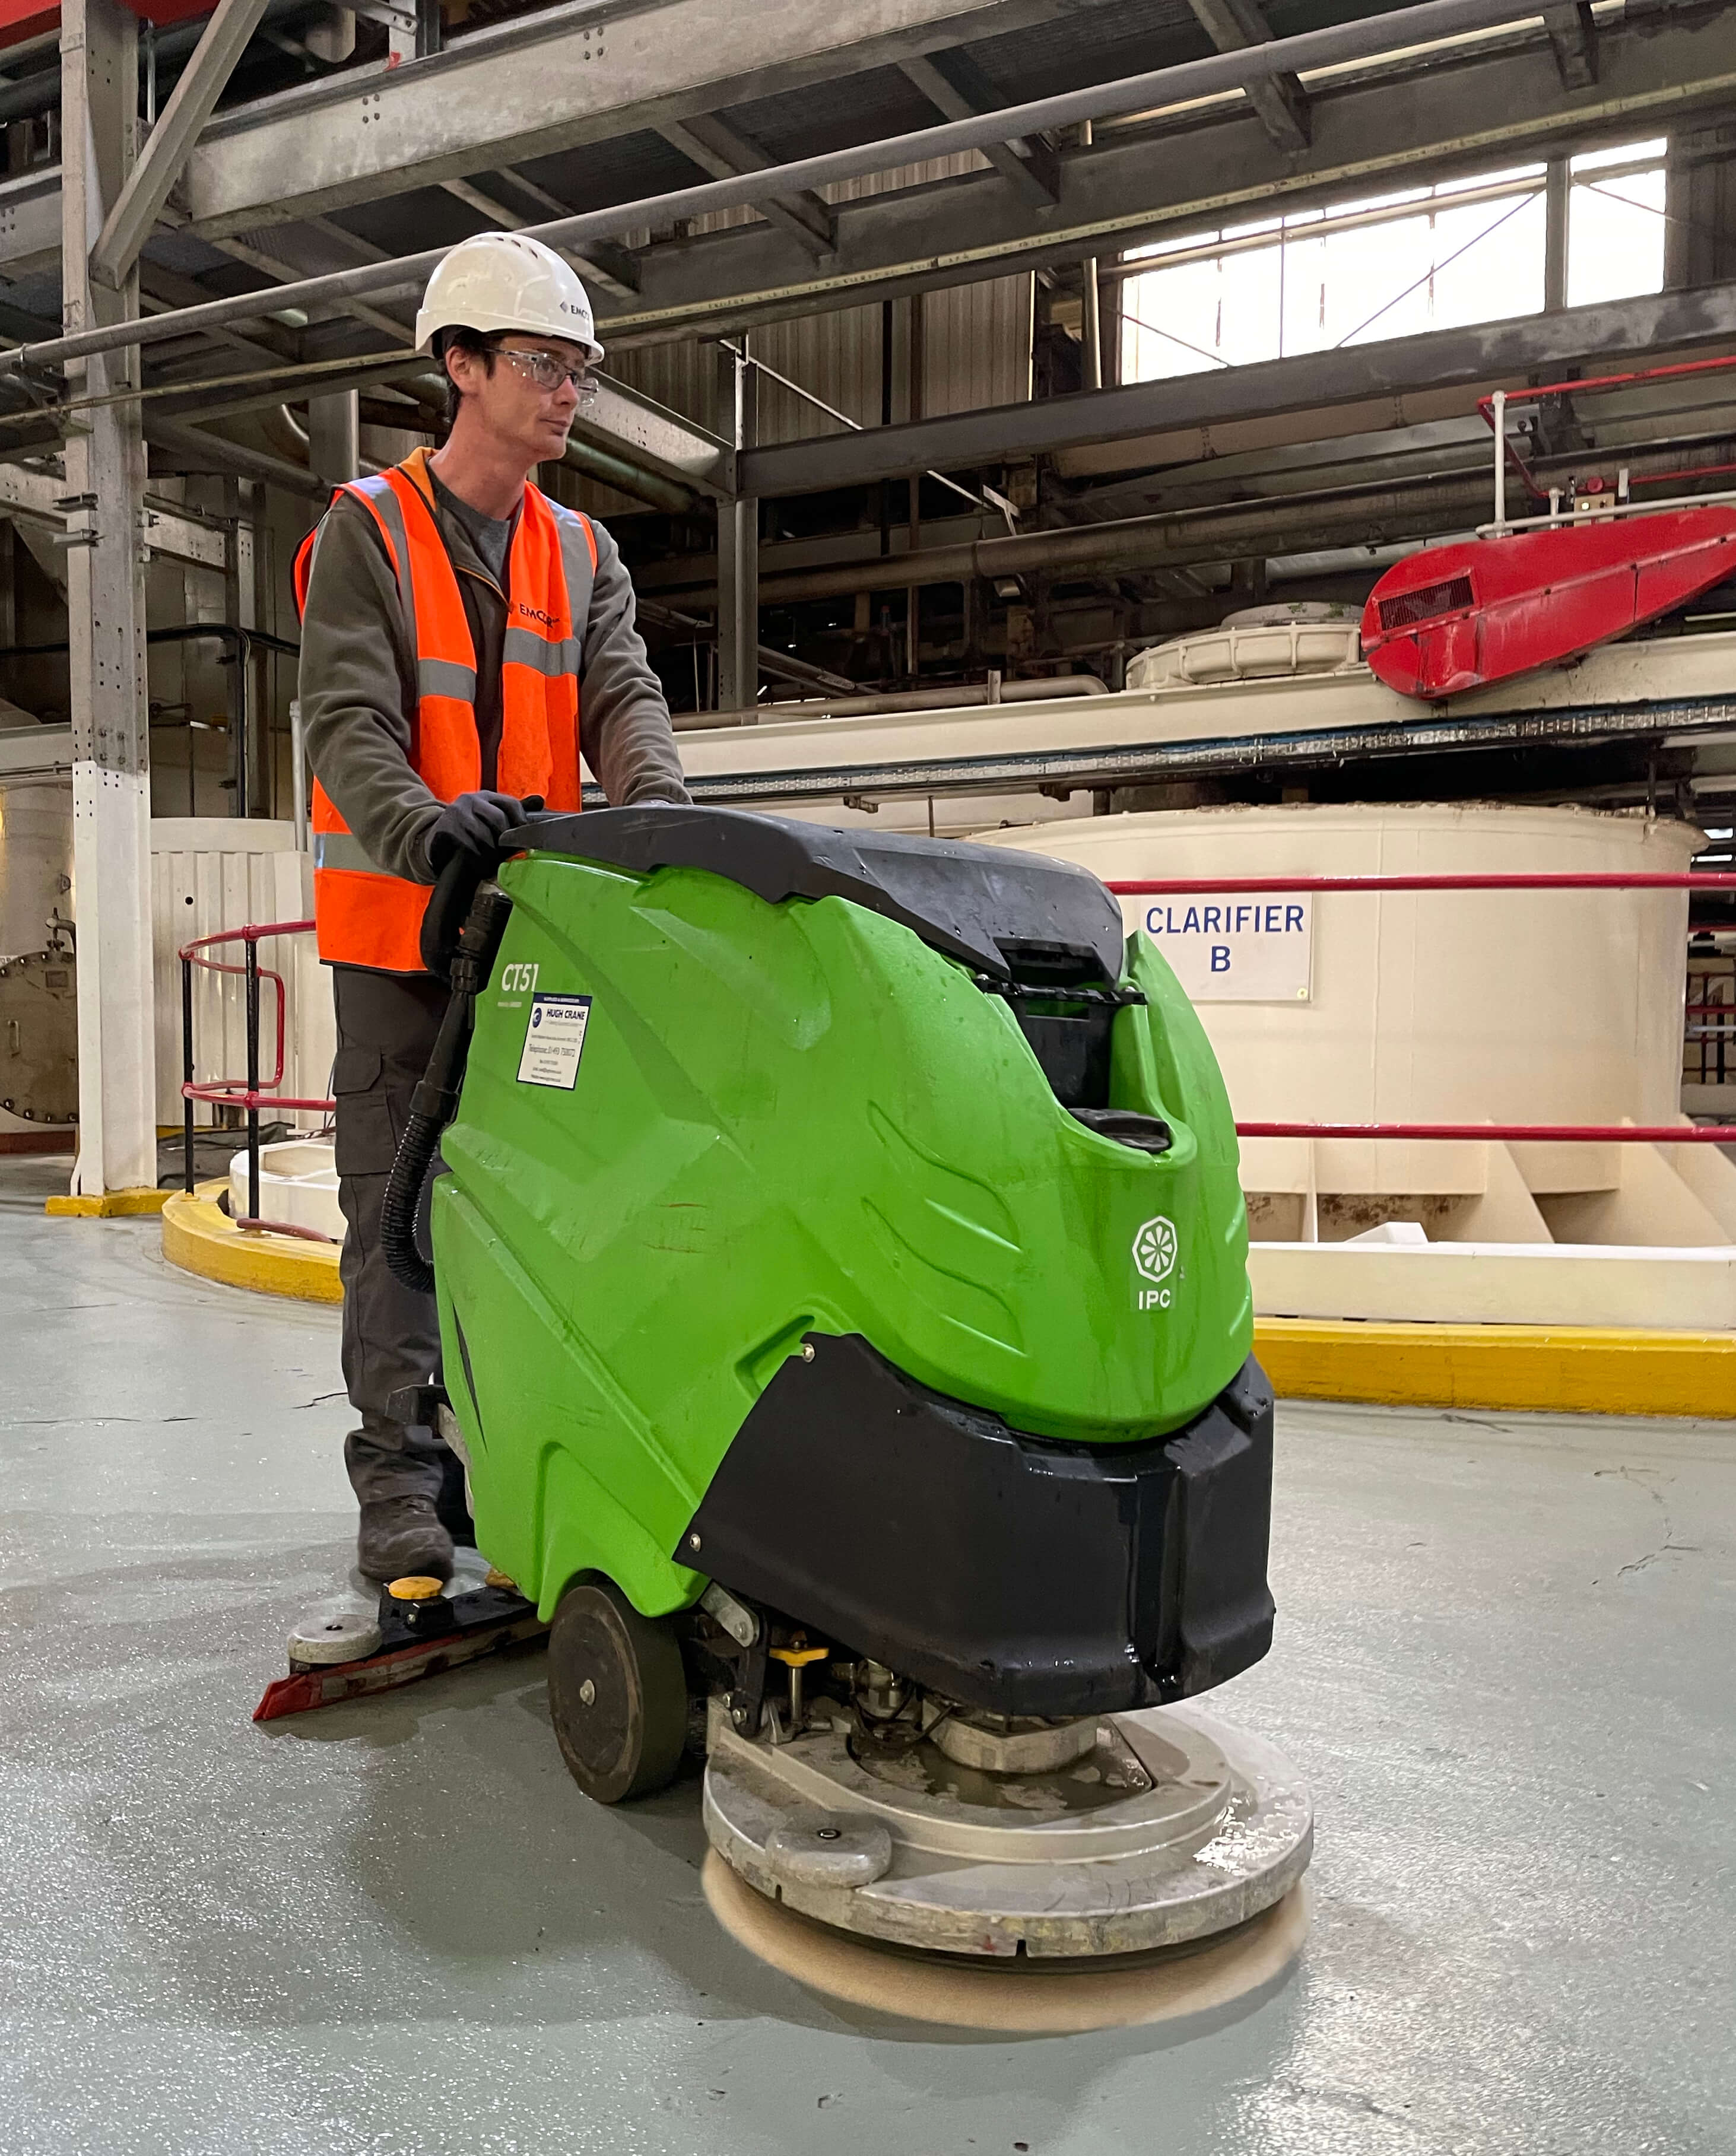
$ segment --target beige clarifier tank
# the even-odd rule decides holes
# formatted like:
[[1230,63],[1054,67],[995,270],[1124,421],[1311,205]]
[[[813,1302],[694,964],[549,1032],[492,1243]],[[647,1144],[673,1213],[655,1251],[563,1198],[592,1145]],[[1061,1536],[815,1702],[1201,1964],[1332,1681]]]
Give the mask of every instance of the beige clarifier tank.
[[33,954],[70,948],[64,925],[72,919],[72,793],[68,778],[50,770],[11,772],[0,768],[0,967],[13,962],[0,987],[0,1151],[71,1148],[74,1127],[69,1117],[76,1102],[76,1005],[69,964],[39,964]]
[[[1172,933],[1210,901],[1123,898],[1125,918],[1173,950],[1219,1057],[1240,1122],[1665,1124],[1678,1122],[1688,897],[1682,890],[1316,894],[1303,952],[1251,957],[1242,987],[1212,979],[1196,933],[1184,952]],[[1400,1220],[1419,1223],[1430,1240],[1702,1245],[1736,1240],[1736,1172],[1710,1147],[1644,1145],[1246,1139],[1242,1173],[1256,1238],[1338,1240]],[[1108,880],[1253,876],[1685,870],[1703,839],[1685,823],[1587,810],[1471,804],[1248,806],[1112,817],[981,834],[984,841],[1075,860]]]

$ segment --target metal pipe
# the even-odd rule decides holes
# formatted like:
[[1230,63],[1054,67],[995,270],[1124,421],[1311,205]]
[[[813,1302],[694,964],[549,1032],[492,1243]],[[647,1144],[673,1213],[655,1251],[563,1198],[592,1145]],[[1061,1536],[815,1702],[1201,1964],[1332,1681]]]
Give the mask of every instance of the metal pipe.
[[[1081,347],[1083,387],[1087,390],[1101,390],[1104,382],[1098,258],[1094,254],[1081,260]],[[1083,122],[1080,134],[1081,147],[1091,147],[1093,137],[1092,122]]]
[[572,435],[560,463],[584,476],[629,495],[670,514],[680,514],[694,508],[699,497],[684,485],[652,472],[603,449],[587,437]]
[[[197,469],[232,474],[259,480],[324,504],[330,490],[316,475],[287,460],[220,439],[196,427],[183,427],[169,421],[146,418],[143,430],[147,441],[182,460],[194,459]],[[0,367],[7,356],[0,353]]]
[[183,1086],[183,1188],[190,1195],[195,1188],[195,1104],[192,1089],[194,1078],[193,959],[183,953],[181,958]]
[[[149,644],[213,639],[230,640],[239,649],[256,647],[284,655],[299,656],[300,644],[257,629],[246,629],[229,623],[174,624],[147,630],[146,641]],[[69,643],[64,640],[0,647],[0,660],[26,656],[49,655],[68,653]]]
[[257,939],[249,931],[244,944],[247,1069],[247,1145],[249,1165],[249,1217],[257,1219],[260,1211],[259,1114],[257,1101],[259,1088],[259,973]]
[[[1154,516],[963,542],[926,550],[918,557],[870,557],[819,569],[773,572],[762,579],[763,604],[778,604],[927,583],[956,583],[1044,572],[1083,579],[1114,571],[1168,567],[1233,558],[1256,548],[1271,553],[1355,542],[1378,527],[1395,527],[1414,538],[1470,521],[1488,501],[1488,477],[1480,459],[1475,473],[1422,474],[1414,478],[1160,513]],[[1634,479],[1644,480],[1646,458],[1630,458]],[[1567,468],[1586,462],[1583,451],[1577,458],[1551,460]],[[1633,504],[1636,512],[1668,504]]]
[[[1238,90],[1281,73],[1300,73],[1374,57],[1516,23],[1513,0],[1423,0],[1423,3],[1177,64],[810,157],[525,228],[529,235],[558,249],[750,204],[769,195],[797,192],[1089,120],[1119,117]],[[448,250],[441,248],[14,348],[0,354],[0,374],[168,340],[267,316],[287,306],[305,308],[366,295],[379,295],[419,288]]]
[[[27,59],[40,57],[49,60],[49,65],[8,80],[0,88],[0,122],[53,108],[61,102],[59,28],[37,37],[6,46],[4,61],[9,69]],[[197,19],[163,28],[142,20],[141,28],[141,54],[149,51],[156,62],[190,54],[198,44],[208,18],[203,15]],[[302,12],[306,0],[274,0],[265,13],[265,22]],[[143,85],[147,100],[146,118],[154,121],[155,114],[148,108],[153,86],[147,80]]]
[[[673,515],[695,508],[700,496],[681,482],[632,462],[585,434],[571,434],[560,464],[588,478],[624,492]],[[429,370],[393,383],[414,403],[385,424],[438,436],[444,424],[442,407],[447,386],[443,377]]]
[[1388,1139],[1421,1141],[1580,1143],[1641,1143],[1660,1145],[1688,1142],[1727,1144],[1736,1139],[1736,1125],[1592,1125],[1463,1124],[1238,1122],[1235,1127],[1238,1137],[1313,1138],[1338,1140]]
[[1680,871],[1529,871],[1509,872],[1426,873],[1344,876],[1309,875],[1112,880],[1105,886],[1116,896],[1195,896],[1323,893],[1449,892],[1523,891],[1672,890],[1736,891],[1736,873]]
[[289,706],[292,768],[292,813],[295,845],[299,853],[309,850],[309,812],[306,751],[300,699],[292,698]]
[[1505,428],[1506,392],[1497,389],[1491,398],[1494,435],[1494,531],[1498,534],[1504,531],[1506,525],[1506,465],[1507,441]]
[[674,715],[673,722],[676,731],[694,731],[770,723],[948,710],[1003,703],[1111,694],[1108,685],[1097,675],[1078,674],[1019,680],[992,680],[988,683],[772,704],[724,711],[699,711]]

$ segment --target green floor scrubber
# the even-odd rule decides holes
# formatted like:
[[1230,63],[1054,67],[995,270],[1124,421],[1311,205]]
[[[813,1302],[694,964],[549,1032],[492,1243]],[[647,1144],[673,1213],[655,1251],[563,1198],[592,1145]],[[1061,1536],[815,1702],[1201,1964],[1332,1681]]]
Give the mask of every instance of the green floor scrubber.
[[654,1790],[703,1749],[707,1835],[725,1861],[765,1894],[845,1930],[944,1952],[1067,1956],[1125,1953],[1222,1931],[1276,1902],[1305,1869],[1312,1840],[1308,1792],[1280,1757],[1189,1704],[1266,1652],[1272,1398],[1256,1362],[1233,1121],[1206,1037],[1163,960],[1086,870],[1023,853],[660,805],[527,819],[505,865],[455,861],[429,906],[424,953],[456,993],[388,1196],[387,1245],[396,1270],[439,1294],[444,1386],[426,1405],[465,1462],[480,1546],[548,1625],[552,1717],[573,1777],[605,1804]]

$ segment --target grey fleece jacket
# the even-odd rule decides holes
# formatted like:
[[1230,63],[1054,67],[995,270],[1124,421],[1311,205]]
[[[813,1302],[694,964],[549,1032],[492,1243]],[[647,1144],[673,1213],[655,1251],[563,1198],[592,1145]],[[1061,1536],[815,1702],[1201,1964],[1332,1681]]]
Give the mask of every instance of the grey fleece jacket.
[[[414,654],[408,645],[393,567],[371,513],[354,498],[342,497],[328,512],[312,561],[302,634],[298,686],[308,753],[314,773],[353,833],[381,870],[422,884],[434,880],[425,844],[443,805],[411,766],[412,721],[417,707]],[[581,752],[614,807],[650,799],[688,801],[665,697],[635,626],[633,587],[614,540],[593,519],[598,558],[587,620],[574,626],[579,639]],[[458,574],[478,652],[478,716],[499,706],[499,657],[506,622],[506,598],[457,519],[437,506],[436,521]],[[482,786],[493,788],[494,773],[485,768]]]

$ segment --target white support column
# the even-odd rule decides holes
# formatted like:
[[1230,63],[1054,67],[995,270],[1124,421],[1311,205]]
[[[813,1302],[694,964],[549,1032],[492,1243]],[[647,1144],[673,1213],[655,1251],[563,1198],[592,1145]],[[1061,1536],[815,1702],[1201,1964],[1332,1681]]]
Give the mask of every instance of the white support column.
[[1552,311],[1564,309],[1568,303],[1568,277],[1571,187],[1569,162],[1564,157],[1549,160],[1546,168],[1545,206],[1544,309]]
[[[720,710],[750,709],[757,703],[759,682],[758,641],[758,501],[754,497],[735,495],[720,500],[717,507],[719,605],[717,706]],[[726,346],[720,346],[722,427],[738,451],[754,445],[757,378],[754,368]]]
[[[74,870],[78,937],[80,1141],[72,1185],[74,1195],[92,1197],[157,1184],[144,583],[144,449],[136,403],[99,406],[66,444],[69,637],[74,756]],[[88,255],[132,167],[136,145],[138,18],[114,0],[64,0],[61,13],[63,106],[62,220],[64,326],[70,333],[136,316],[136,276],[128,275],[117,292],[91,286]],[[67,367],[69,396],[100,395],[129,385],[139,363],[136,351],[117,351]]]
[[[248,649],[239,645],[231,655],[234,668],[232,710],[239,724],[240,752],[235,763],[236,784],[232,793],[232,813],[241,818],[268,814],[271,779],[267,766],[268,747],[260,705],[259,670]],[[263,485],[259,482],[242,478],[233,484],[237,508],[231,565],[230,620],[248,632],[258,626],[258,522]]]

